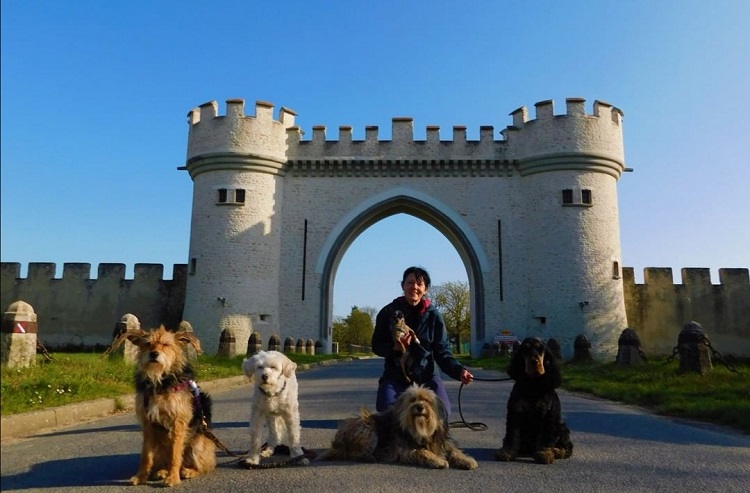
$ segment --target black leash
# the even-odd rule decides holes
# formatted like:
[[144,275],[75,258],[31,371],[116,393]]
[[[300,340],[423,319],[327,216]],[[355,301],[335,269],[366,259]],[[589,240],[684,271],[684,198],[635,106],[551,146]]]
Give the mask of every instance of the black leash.
[[[488,428],[486,424],[481,422],[467,422],[463,416],[461,404],[461,395],[464,384],[460,384],[458,396],[458,405],[460,420],[451,422],[449,424],[449,428],[467,428],[473,431],[484,431]],[[513,380],[509,377],[495,378],[479,378],[475,377],[473,381],[498,382]]]

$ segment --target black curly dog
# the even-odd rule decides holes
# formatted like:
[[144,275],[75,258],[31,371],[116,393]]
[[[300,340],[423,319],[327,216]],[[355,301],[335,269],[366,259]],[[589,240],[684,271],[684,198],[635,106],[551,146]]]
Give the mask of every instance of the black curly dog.
[[497,461],[513,461],[519,456],[531,456],[537,464],[552,464],[555,460],[568,458],[572,455],[573,445],[570,439],[570,430],[562,419],[560,401],[555,389],[561,385],[561,376],[558,364],[552,353],[547,351],[542,339],[527,337],[513,354],[507,373],[515,382],[507,404],[506,432],[501,449],[494,454]]

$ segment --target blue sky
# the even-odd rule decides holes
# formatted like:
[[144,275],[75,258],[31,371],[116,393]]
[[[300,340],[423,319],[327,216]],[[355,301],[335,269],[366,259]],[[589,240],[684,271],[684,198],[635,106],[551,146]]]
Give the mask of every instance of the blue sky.
[[[639,281],[644,267],[672,267],[676,283],[682,267],[709,267],[717,284],[719,267],[750,267],[750,97],[750,2],[743,0],[522,1],[268,1],[47,1],[3,0],[1,7],[1,257],[3,262],[35,262],[56,262],[59,277],[65,262],[91,263],[93,277],[100,262],[125,263],[131,276],[134,263],[162,263],[169,278],[172,264],[187,262],[192,184],[188,175],[175,169],[185,161],[188,110],[206,101],[229,99],[262,100],[297,111],[297,122],[310,137],[312,125],[353,125],[354,139],[363,138],[365,125],[378,125],[387,139],[392,116],[413,116],[416,138],[423,138],[426,125],[440,125],[443,139],[454,125],[467,125],[469,138],[477,139],[480,125],[493,125],[498,131],[511,123],[510,111],[552,98],[563,113],[565,97],[586,97],[588,111],[596,98],[623,109],[626,165],[636,170],[621,177],[619,191],[623,265],[634,267]],[[431,271],[435,283],[466,280],[466,272],[454,249],[433,227],[410,217],[395,216],[373,226],[359,237],[345,256],[335,281],[334,314],[346,315],[352,305],[380,307],[398,294],[400,275],[406,265],[421,264]],[[403,227],[413,249],[379,243],[383,228]]]

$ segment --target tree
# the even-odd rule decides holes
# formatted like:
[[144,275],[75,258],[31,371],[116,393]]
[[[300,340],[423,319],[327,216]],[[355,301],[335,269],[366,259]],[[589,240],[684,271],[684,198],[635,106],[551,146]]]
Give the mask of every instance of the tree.
[[359,309],[355,305],[348,316],[344,320],[333,323],[333,339],[341,345],[345,347],[351,344],[355,345],[368,346],[371,344],[371,340],[374,329],[374,324],[370,313]]
[[470,291],[467,282],[448,282],[430,288],[430,295],[433,302],[441,312],[450,338],[456,336],[461,343],[470,341],[471,333]]

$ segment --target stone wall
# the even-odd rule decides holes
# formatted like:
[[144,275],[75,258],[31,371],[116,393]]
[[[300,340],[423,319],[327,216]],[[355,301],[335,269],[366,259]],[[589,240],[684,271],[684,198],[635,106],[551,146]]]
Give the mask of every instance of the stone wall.
[[644,268],[644,284],[636,284],[633,268],[623,268],[624,288],[628,325],[636,331],[639,336],[644,352],[654,354],[671,354],[677,343],[678,336],[684,325],[692,320],[700,323],[711,345],[722,354],[750,357],[750,277],[746,268],[719,269],[719,285],[711,284],[710,270],[706,268],[681,268],[681,284],[674,284],[671,268]]
[[[126,312],[136,315],[145,329],[162,324],[175,329],[181,322],[185,297],[186,265],[173,266],[173,280],[163,280],[163,266],[158,264],[136,264],[134,280],[125,279],[125,264],[99,264],[97,279],[90,279],[90,264],[64,264],[62,278],[56,278],[56,265],[51,263],[31,263],[26,278],[20,278],[20,263],[2,263],[0,267],[0,305],[5,311],[12,302],[22,300],[32,305],[38,317],[39,341],[50,349],[84,345],[88,347],[109,345],[115,325]],[[750,277],[746,268],[719,270],[720,284],[711,284],[710,269],[700,268],[681,269],[681,283],[675,285],[670,268],[644,268],[644,284],[636,284],[633,268],[622,268],[628,324],[638,334],[644,351],[649,354],[670,354],[677,343],[678,334],[687,322],[693,320],[700,323],[713,347],[723,354],[750,357]],[[292,332],[281,326],[280,333]]]
[[97,279],[91,279],[89,263],[64,263],[62,278],[56,278],[56,263],[29,263],[27,278],[20,278],[21,268],[19,263],[3,263],[0,267],[0,305],[5,311],[11,303],[21,300],[30,304],[38,314],[39,341],[48,348],[109,346],[116,323],[127,313],[137,316],[143,328],[152,328],[162,324],[169,328],[177,328],[182,318],[185,297],[186,265],[174,265],[172,280],[164,280],[163,275],[164,267],[160,264],[135,264],[133,279],[125,279],[125,264],[99,264]]

